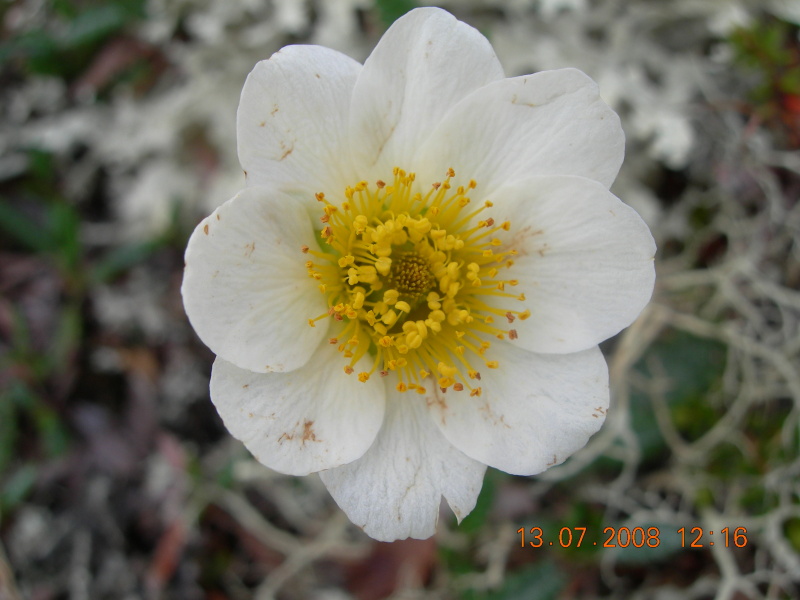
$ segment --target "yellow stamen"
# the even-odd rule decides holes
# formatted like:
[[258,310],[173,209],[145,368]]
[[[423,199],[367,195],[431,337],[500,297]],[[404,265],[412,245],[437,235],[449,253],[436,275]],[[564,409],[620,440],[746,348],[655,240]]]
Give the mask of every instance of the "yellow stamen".
[[468,391],[473,396],[481,395],[481,387],[472,387],[468,380],[480,380],[480,373],[472,366],[479,360],[488,368],[499,368],[499,362],[491,359],[491,337],[517,339],[517,330],[501,328],[494,321],[503,317],[510,323],[530,317],[530,310],[514,310],[511,303],[525,300],[524,294],[508,294],[504,288],[519,283],[500,274],[503,268],[511,267],[516,251],[504,245],[511,223],[506,221],[499,225],[484,213],[493,207],[492,201],[484,200],[476,210],[465,210],[478,183],[471,179],[467,185],[454,185],[455,172],[449,168],[443,181],[426,186],[416,183],[414,174],[395,167],[392,182],[378,181],[370,186],[365,180],[345,189],[340,205],[331,202],[323,192],[315,196],[323,206],[320,251],[303,246],[301,252],[314,258],[303,265],[310,277],[318,281],[330,309],[308,322],[313,327],[318,319],[329,317],[340,323],[331,342],[348,361],[344,373],[353,374],[355,364],[368,355],[374,358],[371,369],[358,373],[358,380],[365,383],[376,370],[383,377],[396,373],[395,389],[426,394],[428,389],[420,383],[434,374],[435,384],[444,390]]

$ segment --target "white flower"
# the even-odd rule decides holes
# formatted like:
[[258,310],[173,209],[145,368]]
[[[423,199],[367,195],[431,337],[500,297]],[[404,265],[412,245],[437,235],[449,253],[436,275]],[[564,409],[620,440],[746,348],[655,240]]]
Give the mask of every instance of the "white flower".
[[238,114],[239,155],[247,187],[198,225],[188,244],[183,292],[186,311],[200,338],[218,355],[211,377],[211,396],[228,428],[262,463],[278,471],[298,475],[318,472],[341,509],[373,538],[385,540],[433,535],[442,495],[460,520],[473,509],[487,464],[513,474],[535,474],[561,462],[584,445],[603,422],[609,399],[606,362],[596,345],[631,323],[650,299],[654,281],[654,241],[640,217],[608,191],[622,161],[624,139],[617,115],[600,100],[596,86],[584,73],[566,68],[507,80],[487,39],[442,10],[422,7],[409,13],[390,28],[363,66],[335,51],[315,46],[289,46],[257,65],[245,83]]

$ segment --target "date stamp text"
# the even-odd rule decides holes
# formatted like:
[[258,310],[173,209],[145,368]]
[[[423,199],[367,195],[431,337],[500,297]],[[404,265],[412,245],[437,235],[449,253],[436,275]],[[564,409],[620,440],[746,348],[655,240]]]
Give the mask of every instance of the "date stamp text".
[[542,527],[520,528],[516,531],[520,538],[521,547],[540,548],[546,546],[559,546],[563,548],[578,547],[589,545],[605,548],[625,548],[631,546],[638,548],[650,547],[655,548],[659,546],[666,535],[680,536],[680,547],[685,548],[701,548],[712,547],[716,544],[726,547],[744,548],[748,543],[746,527],[725,527],[717,531],[705,530],[701,527],[681,528],[662,532],[661,527],[607,527],[602,530],[602,536],[597,540],[592,534],[587,538],[587,527],[562,527],[558,531],[546,532]]

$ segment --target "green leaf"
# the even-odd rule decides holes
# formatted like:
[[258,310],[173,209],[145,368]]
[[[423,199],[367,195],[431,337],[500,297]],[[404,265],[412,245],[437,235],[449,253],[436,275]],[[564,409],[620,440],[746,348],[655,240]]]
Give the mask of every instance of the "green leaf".
[[63,456],[68,448],[71,438],[66,426],[61,420],[56,412],[47,405],[40,403],[33,412],[33,414],[45,452],[48,457],[54,457]]
[[2,473],[10,463],[14,453],[18,436],[16,414],[16,404],[13,400],[12,395],[13,392],[0,395],[0,473]]
[[[711,427],[718,417],[717,411],[709,402],[709,393],[720,384],[726,361],[726,346],[720,342],[698,337],[676,330],[669,330],[656,341],[637,365],[636,370],[649,378],[665,378],[669,386],[664,393],[664,398],[677,428],[689,438],[695,438]],[[645,459],[652,458],[666,447],[659,428],[653,405],[654,400],[641,391],[635,391],[631,395],[631,420]]]
[[144,261],[165,244],[160,240],[153,240],[140,243],[122,246],[114,249],[93,267],[90,276],[91,281],[95,283],[102,283],[110,281],[134,266]]
[[21,308],[13,305],[10,310],[11,326],[11,336],[10,340],[11,346],[11,351],[9,355],[12,361],[18,361],[27,359],[34,352],[30,329]]
[[58,67],[54,64],[50,64],[58,53],[58,42],[49,34],[41,30],[31,30],[0,44],[0,66],[4,66],[9,62],[15,59],[21,59],[38,64],[42,63],[42,68],[34,68],[35,73],[49,74],[53,72],[51,67]]
[[568,580],[566,576],[553,561],[548,560],[537,564],[531,567],[512,574],[507,577],[501,589],[496,591],[485,593],[470,591],[462,595],[462,600],[554,600],[559,597]]
[[786,520],[783,526],[784,535],[793,548],[795,552],[800,553],[800,518],[793,517]]
[[[580,563],[593,560],[595,553],[599,552],[601,544],[595,544],[596,538],[603,529],[604,513],[591,503],[575,500],[561,525],[557,525],[550,530],[559,542],[562,529],[570,529],[570,533],[563,533],[565,543],[570,544],[564,547],[560,544],[554,544],[554,548],[574,563]],[[570,488],[574,483],[565,482],[563,487]],[[580,540],[581,545],[577,546]]]
[[114,4],[108,4],[91,8],[77,16],[71,23],[61,43],[62,47],[67,50],[86,46],[101,41],[124,26],[130,19],[128,12],[121,6]]
[[29,174],[37,183],[46,185],[48,189],[55,189],[57,185],[57,167],[55,158],[53,154],[47,151],[36,148],[28,148],[26,152],[28,159],[28,168]]
[[4,484],[0,493],[0,514],[6,514],[22,503],[29,494],[36,482],[37,472],[36,468],[32,465],[28,464],[18,468]]
[[79,347],[83,325],[79,307],[73,303],[64,307],[59,316],[59,322],[52,338],[51,346],[47,358],[49,363],[48,367],[51,372],[61,372],[70,365],[70,359]]
[[0,198],[0,229],[26,247],[36,252],[49,252],[55,248],[56,244],[49,231],[45,230],[25,214],[11,207],[5,199]]
[[65,202],[56,202],[49,206],[48,217],[49,227],[55,246],[55,253],[57,261],[67,273],[74,273],[76,269],[80,268],[82,249],[80,241],[80,218],[76,209]]
[[794,95],[800,95],[800,67],[797,67],[786,72],[781,78],[779,84],[780,90],[784,93]]
[[216,483],[221,487],[225,489],[233,489],[236,482],[235,471],[236,459],[232,458],[226,462],[215,474]]
[[475,507],[471,513],[463,519],[458,529],[467,533],[476,533],[482,528],[486,521],[492,506],[498,485],[503,479],[507,478],[506,474],[494,469],[489,469],[487,473]]
[[413,0],[374,0],[382,21],[387,28],[396,20],[408,12],[417,7],[417,3]]
[[49,20],[46,27],[25,32],[0,45],[0,67],[15,59],[22,61],[22,65],[32,73],[70,78],[80,73],[93,58],[95,50],[107,39],[129,23],[145,16],[144,0],[124,0],[90,3],[89,8],[82,8],[86,4],[51,0]]

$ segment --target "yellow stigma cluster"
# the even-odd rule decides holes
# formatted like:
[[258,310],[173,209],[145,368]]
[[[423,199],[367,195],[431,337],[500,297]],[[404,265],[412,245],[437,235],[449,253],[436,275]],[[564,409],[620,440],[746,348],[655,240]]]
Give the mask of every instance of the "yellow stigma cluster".
[[383,377],[396,372],[398,391],[414,390],[423,395],[426,381],[434,381],[443,391],[468,389],[472,395],[480,395],[482,389],[472,384],[481,378],[478,364],[497,369],[499,363],[489,360],[491,337],[516,339],[517,331],[494,324],[498,316],[503,326],[528,317],[530,312],[500,309],[497,301],[486,302],[492,296],[510,300],[525,300],[524,295],[506,291],[518,283],[499,274],[513,265],[514,249],[506,249],[494,233],[511,228],[509,221],[497,225],[492,218],[480,219],[478,215],[492,206],[490,200],[470,211],[468,193],[476,187],[474,180],[453,190],[451,180],[456,174],[450,168],[444,181],[432,184],[426,193],[416,192],[415,175],[395,167],[393,184],[378,181],[372,186],[363,181],[345,190],[345,200],[338,205],[330,202],[322,192],[316,195],[323,208],[320,251],[303,246],[302,250],[316,259],[305,262],[309,276],[317,280],[330,308],[308,322],[313,327],[320,319],[331,318],[342,324],[331,341],[348,361],[343,371],[351,375],[357,362],[367,354],[373,357],[372,368],[357,375],[364,382],[377,370]]

